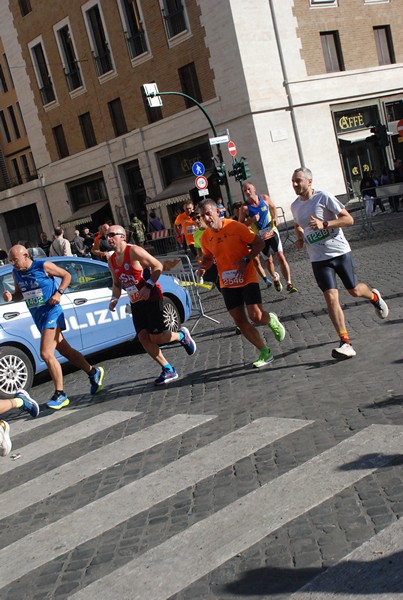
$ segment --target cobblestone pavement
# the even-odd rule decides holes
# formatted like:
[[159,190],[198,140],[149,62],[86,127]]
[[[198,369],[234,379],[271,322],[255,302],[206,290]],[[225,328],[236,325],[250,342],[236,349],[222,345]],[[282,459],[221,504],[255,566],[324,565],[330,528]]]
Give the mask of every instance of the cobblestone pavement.
[[[151,385],[159,370],[145,354],[133,354],[129,345],[96,357],[106,371],[104,390],[91,401],[83,374],[66,369],[66,385],[72,405],[51,416],[46,409],[36,421],[18,417],[9,418],[17,460],[3,459],[0,464],[1,480],[0,595],[3,600],[86,598],[205,600],[272,598],[345,598],[377,598],[380,593],[403,599],[402,542],[399,519],[403,512],[403,401],[402,382],[403,292],[402,241],[403,213],[375,216],[371,236],[362,235],[360,222],[348,230],[359,279],[381,290],[391,310],[388,320],[379,321],[372,306],[341,291],[348,327],[358,357],[338,363],[331,358],[331,349],[338,343],[304,251],[298,254],[289,242],[284,243],[298,294],[262,289],[265,305],[280,316],[288,331],[283,344],[277,343],[269,330],[261,329],[273,350],[275,362],[263,370],[250,368],[257,352],[236,332],[217,292],[201,292],[206,313],[221,321],[218,325],[203,317],[195,330],[198,352],[190,358],[179,345],[168,348],[165,354],[180,373],[180,379],[161,389]],[[42,375],[32,392],[43,403],[53,390],[50,381]],[[393,569],[393,576],[374,575],[386,565]],[[358,564],[353,551],[363,553]],[[311,582],[311,591],[300,589]]]

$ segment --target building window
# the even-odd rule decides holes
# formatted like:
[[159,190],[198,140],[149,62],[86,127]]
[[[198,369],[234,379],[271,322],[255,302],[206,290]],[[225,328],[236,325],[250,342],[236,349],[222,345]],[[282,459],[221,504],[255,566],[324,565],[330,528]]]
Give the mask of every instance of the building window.
[[53,134],[58,154],[59,158],[61,159],[65,157],[69,156],[69,152],[64,132],[62,124],[52,128]]
[[10,120],[13,128],[15,139],[19,139],[21,136],[17,120],[15,114],[13,106],[12,106],[7,107],[7,108]]
[[11,87],[14,88],[14,84],[11,72],[6,54],[3,54],[3,61],[4,65],[8,78],[9,82]]
[[74,210],[78,210],[80,207],[85,206],[108,199],[105,183],[101,173],[96,173],[91,176],[91,178],[84,178],[76,181],[68,185],[68,191]]
[[168,39],[170,39],[188,30],[187,20],[183,2],[180,0],[162,0],[162,6],[161,8],[162,12]]
[[128,131],[120,98],[117,98],[108,103],[109,111],[115,135],[115,136],[119,136],[126,133]]
[[20,11],[22,16],[26,16],[28,14],[32,11],[30,0],[18,0],[19,2]]
[[99,6],[95,4],[85,12],[90,42],[96,66],[98,77],[114,70],[111,52],[109,46]]
[[310,5],[311,7],[322,6],[336,6],[338,5],[338,1],[336,0],[310,0]]
[[121,12],[122,20],[129,52],[130,58],[133,59],[143,54],[148,52],[148,50],[146,38],[140,11],[137,0],[120,0]]
[[[143,86],[140,88],[147,117],[149,124],[159,121],[163,118],[162,110],[160,106],[154,107],[150,107],[149,103],[144,90]],[[153,81],[149,83],[154,83]]]
[[79,116],[79,121],[84,141],[86,148],[94,147],[97,143],[90,114],[91,113],[87,112]]
[[15,159],[11,159],[11,162],[13,170],[15,182],[17,184],[22,184],[23,182],[21,175],[21,174],[17,160],[17,159],[13,158]]
[[29,181],[32,177],[30,170],[28,161],[26,155],[22,155],[21,154],[20,159],[23,169],[24,173],[24,177],[25,181]]
[[0,110],[0,124],[3,135],[6,141],[6,142],[10,143],[11,142],[11,138],[4,111]]
[[395,64],[395,56],[391,32],[390,25],[385,26],[377,26],[373,27],[377,51],[378,55],[379,65]]
[[3,93],[7,93],[8,89],[7,84],[2,66],[0,63],[0,91]]
[[339,35],[339,31],[333,31],[329,32],[321,32],[320,35],[323,53],[325,62],[326,72],[337,72],[345,70]]
[[55,95],[43,48],[40,43],[31,47],[31,49],[34,65],[40,92],[43,106],[55,101]]
[[68,87],[70,92],[78,88],[82,87],[83,84],[79,64],[77,60],[76,53],[69,26],[65,25],[57,30],[57,37],[59,49],[61,56]]
[[[182,92],[193,98],[200,103],[202,100],[199,84],[195,67],[194,63],[190,63],[178,69]],[[193,102],[187,98],[184,98],[185,102],[186,108],[190,108],[195,106]]]
[[19,118],[22,128],[23,134],[26,134],[26,129],[23,117],[19,103],[18,101],[16,104],[16,107]]

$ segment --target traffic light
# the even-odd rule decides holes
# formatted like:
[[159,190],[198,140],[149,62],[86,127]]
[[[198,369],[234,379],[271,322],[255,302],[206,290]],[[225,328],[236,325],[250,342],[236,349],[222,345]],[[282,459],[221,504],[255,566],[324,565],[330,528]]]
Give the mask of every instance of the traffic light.
[[219,163],[215,168],[214,172],[216,174],[219,185],[224,185],[225,183],[226,172],[225,169],[225,164],[223,163]]
[[248,162],[243,159],[240,161],[235,161],[233,164],[234,169],[231,171],[229,171],[229,175],[235,177],[235,181],[245,181],[250,177],[250,173],[249,166]]

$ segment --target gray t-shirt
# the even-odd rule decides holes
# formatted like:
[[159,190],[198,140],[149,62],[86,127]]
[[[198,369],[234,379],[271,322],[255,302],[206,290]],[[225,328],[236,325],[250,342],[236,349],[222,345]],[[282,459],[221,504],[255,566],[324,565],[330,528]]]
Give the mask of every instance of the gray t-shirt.
[[306,245],[311,262],[327,260],[350,252],[351,248],[340,227],[332,228],[325,230],[314,230],[309,225],[310,218],[313,216],[321,220],[329,221],[335,219],[344,207],[342,203],[335,197],[327,192],[318,190],[313,194],[309,200],[302,200],[298,197],[291,205],[291,209],[295,223],[299,225],[303,228]]

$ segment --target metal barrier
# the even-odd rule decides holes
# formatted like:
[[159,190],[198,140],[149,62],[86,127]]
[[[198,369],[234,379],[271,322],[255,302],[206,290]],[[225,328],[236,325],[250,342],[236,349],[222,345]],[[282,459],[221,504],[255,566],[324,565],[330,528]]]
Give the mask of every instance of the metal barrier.
[[154,255],[162,255],[167,254],[173,252],[181,252],[181,247],[177,239],[176,232],[172,229],[164,229],[164,230],[153,232],[147,234],[147,243],[152,247]]
[[193,332],[199,322],[203,317],[219,324],[220,322],[205,313],[200,294],[201,290],[211,289],[212,285],[199,283],[195,277],[192,264],[188,256],[182,253],[180,254],[172,254],[168,256],[155,256],[163,265],[163,273],[176,279],[179,284],[186,288],[190,295],[192,306],[192,315],[194,312],[197,316],[197,319],[191,330]]
[[277,215],[279,220],[281,220],[281,223],[277,222],[277,227],[279,231],[280,237],[284,246],[287,241],[291,244],[294,244],[295,240],[291,235],[290,231],[285,215],[283,208],[277,205]]

